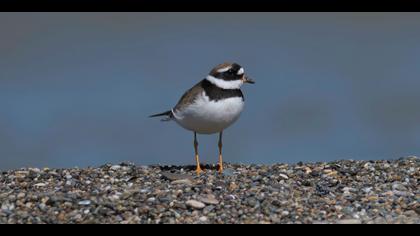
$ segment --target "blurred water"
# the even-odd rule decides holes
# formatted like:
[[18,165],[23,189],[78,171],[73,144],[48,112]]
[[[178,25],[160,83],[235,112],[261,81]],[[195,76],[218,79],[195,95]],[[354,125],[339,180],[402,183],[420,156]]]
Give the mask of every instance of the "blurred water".
[[[131,161],[138,164],[193,164],[192,134],[172,123],[162,123],[146,116],[172,108],[183,92],[205,76],[213,66],[225,61],[239,62],[258,83],[253,86],[245,86],[246,108],[239,121],[224,133],[224,157],[227,162],[262,163],[312,161],[324,161],[347,158],[356,159],[385,159],[420,154],[420,43],[420,13],[0,13],[0,169],[17,168],[25,166],[48,167],[96,166],[109,162]],[[204,162],[213,163],[217,162],[217,136],[199,136],[201,157]]]

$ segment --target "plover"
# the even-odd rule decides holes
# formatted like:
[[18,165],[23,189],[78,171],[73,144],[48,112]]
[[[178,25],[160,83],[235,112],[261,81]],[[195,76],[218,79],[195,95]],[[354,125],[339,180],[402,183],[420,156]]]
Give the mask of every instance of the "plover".
[[209,75],[187,91],[184,94],[174,108],[168,111],[150,116],[151,117],[167,116],[163,121],[168,121],[173,120],[184,128],[194,133],[194,145],[197,175],[201,172],[198,149],[197,133],[202,134],[210,134],[219,133],[219,139],[218,143],[219,153],[218,172],[223,173],[222,141],[223,131],[236,121],[239,117],[244,107],[244,97],[240,87],[245,83],[255,84],[245,73],[243,67],[236,63],[223,63],[215,67],[210,71]]

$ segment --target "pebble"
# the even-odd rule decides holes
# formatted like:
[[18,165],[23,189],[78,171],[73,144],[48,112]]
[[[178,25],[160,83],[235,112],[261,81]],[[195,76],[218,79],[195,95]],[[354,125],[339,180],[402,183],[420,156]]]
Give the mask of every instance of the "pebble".
[[211,206],[207,206],[203,209],[203,213],[207,215],[208,214],[214,210],[216,208],[214,206],[210,205]]
[[154,197],[150,197],[152,198],[148,198],[147,201],[148,202],[152,203],[156,201],[156,198]]
[[190,175],[184,174],[179,174],[167,172],[164,172],[161,174],[164,179],[172,181],[188,179],[192,181],[193,179],[194,178]]
[[281,214],[283,217],[286,216],[287,216],[291,213],[288,211],[282,211]]
[[175,180],[170,183],[173,185],[191,185],[194,183],[189,179],[181,179],[179,180]]
[[202,202],[209,205],[218,205],[219,203],[219,202],[214,195],[208,194],[210,195],[204,196],[206,197],[201,197],[200,200]]
[[89,200],[82,200],[84,201],[79,201],[78,204],[80,205],[84,205],[84,206],[92,204],[91,203],[91,201]]
[[392,189],[394,190],[401,191],[406,191],[407,189],[403,184],[399,183],[395,183],[392,185]]
[[284,180],[288,180],[289,178],[287,175],[283,174],[279,174],[279,177],[283,178]]
[[38,183],[33,185],[35,186],[33,187],[44,187],[48,185],[45,183]]
[[146,194],[144,193],[148,193],[151,191],[148,189],[141,189],[140,188],[139,193]]
[[116,171],[122,168],[121,167],[120,165],[119,165],[114,165],[110,167],[110,170]]
[[205,204],[201,202],[194,200],[190,200],[186,202],[186,205],[195,209],[201,209],[205,208]]
[[357,219],[342,219],[344,220],[340,220],[336,223],[341,224],[360,224],[362,223],[361,220]]
[[234,176],[235,175],[235,171],[233,169],[227,168],[229,169],[224,169],[223,174],[223,176],[230,177],[230,176]]
[[362,191],[367,194],[371,192],[373,188],[371,187],[365,187],[367,188],[363,188]]

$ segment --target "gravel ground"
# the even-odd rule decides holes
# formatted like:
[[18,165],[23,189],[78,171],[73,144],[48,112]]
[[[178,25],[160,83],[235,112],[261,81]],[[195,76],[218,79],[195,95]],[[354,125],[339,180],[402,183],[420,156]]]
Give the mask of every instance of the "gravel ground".
[[226,164],[227,169],[223,175],[216,174],[215,166],[202,166],[207,170],[198,178],[194,173],[194,166],[137,166],[125,163],[118,165],[105,165],[99,168],[73,169],[39,169],[31,168],[5,172],[0,174],[0,223],[186,223],[349,223],[420,223],[420,191],[419,187],[420,169],[420,160],[416,156],[389,161],[359,161],[347,160],[325,163],[258,165]]

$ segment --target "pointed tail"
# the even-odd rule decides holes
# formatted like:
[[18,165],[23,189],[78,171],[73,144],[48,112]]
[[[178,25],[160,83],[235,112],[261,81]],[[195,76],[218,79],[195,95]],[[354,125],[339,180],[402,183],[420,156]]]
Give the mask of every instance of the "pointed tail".
[[168,121],[172,119],[173,118],[173,114],[171,110],[167,111],[166,111],[162,113],[156,114],[149,116],[150,118],[155,117],[166,116],[168,117],[161,120],[162,121]]

